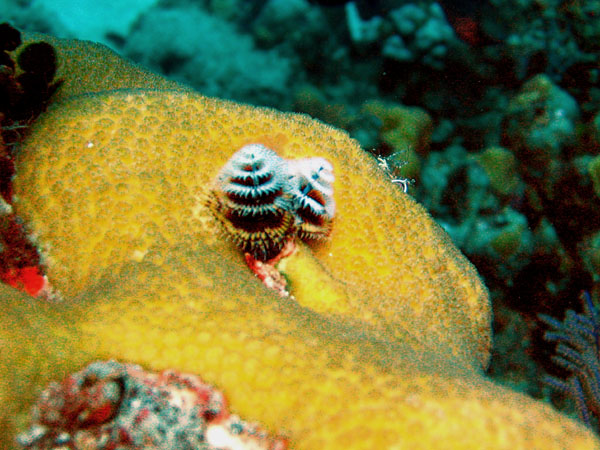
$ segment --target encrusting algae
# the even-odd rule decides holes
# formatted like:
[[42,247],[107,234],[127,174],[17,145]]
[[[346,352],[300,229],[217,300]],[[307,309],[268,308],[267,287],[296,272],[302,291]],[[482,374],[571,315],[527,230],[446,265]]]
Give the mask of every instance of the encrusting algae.
[[[7,443],[27,427],[30,408],[42,389],[52,380],[59,380],[96,360],[116,359],[155,372],[171,369],[196,375],[225,394],[232,412],[259,424],[271,434],[285,437],[292,449],[449,448],[598,448],[598,442],[584,426],[531,399],[498,386],[482,376],[490,355],[490,309],[487,293],[475,271],[421,206],[394,186],[346,134],[303,116],[207,98],[142,71],[92,43],[51,39],[59,58],[59,76],[65,80],[49,110],[36,122],[19,150],[14,183],[16,212],[23,218],[41,249],[48,278],[65,300],[51,305],[1,285],[0,370],[0,439]],[[244,263],[242,254],[225,238],[205,202],[211,182],[234,152],[250,143],[260,143],[288,159],[320,157],[330,162],[334,173],[335,221],[329,239],[311,246],[300,244],[297,252],[280,264],[292,295],[284,299],[261,284]],[[80,69],[88,74],[78,86],[73,80]],[[120,69],[101,78],[114,61]],[[80,56],[65,61],[65,51],[75,53]]]

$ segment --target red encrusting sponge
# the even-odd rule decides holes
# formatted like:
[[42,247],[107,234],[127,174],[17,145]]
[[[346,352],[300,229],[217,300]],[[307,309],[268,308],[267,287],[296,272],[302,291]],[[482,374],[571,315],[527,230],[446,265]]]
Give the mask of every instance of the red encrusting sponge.
[[2,282],[20,290],[34,297],[38,297],[47,285],[47,279],[41,272],[40,268],[37,266],[27,266],[29,267],[15,268],[10,268],[2,273],[0,275],[0,279]]

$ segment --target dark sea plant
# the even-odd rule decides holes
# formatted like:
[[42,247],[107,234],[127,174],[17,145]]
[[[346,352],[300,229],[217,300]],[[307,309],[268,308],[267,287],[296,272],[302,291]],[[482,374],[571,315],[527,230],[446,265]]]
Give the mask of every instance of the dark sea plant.
[[550,342],[556,342],[556,353],[552,358],[554,362],[570,372],[570,376],[565,380],[551,376],[546,376],[545,381],[555,389],[564,393],[574,400],[579,417],[587,426],[599,431],[600,405],[600,312],[593,302],[588,292],[583,292],[581,296],[584,308],[583,313],[577,313],[572,310],[567,310],[563,321],[542,314],[539,318],[551,327],[543,337]]

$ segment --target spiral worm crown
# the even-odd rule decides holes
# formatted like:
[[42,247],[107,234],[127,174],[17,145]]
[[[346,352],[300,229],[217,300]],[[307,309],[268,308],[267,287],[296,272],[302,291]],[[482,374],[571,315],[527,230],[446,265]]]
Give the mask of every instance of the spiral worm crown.
[[299,238],[308,240],[321,239],[327,237],[331,230],[332,221],[335,213],[335,205],[333,197],[333,183],[334,179],[333,168],[325,158],[307,158],[294,161],[289,180],[292,197],[292,204],[295,215]]
[[268,261],[279,253],[287,241],[296,234],[302,239],[312,240],[327,237],[331,229],[331,224],[335,210],[333,198],[333,169],[330,163],[322,158],[310,158],[295,160],[287,160],[278,156],[275,152],[260,144],[250,144],[243,147],[233,155],[220,172],[208,203],[216,218],[223,226],[227,234],[242,251],[250,253],[253,257],[262,261]]
[[279,253],[289,235],[293,232],[294,220],[286,187],[288,176],[286,162],[273,151],[259,144],[251,144],[245,146],[233,155],[221,171],[217,180],[217,187],[213,192],[213,201],[209,203],[228,234],[240,249],[251,254],[257,259],[266,261]]

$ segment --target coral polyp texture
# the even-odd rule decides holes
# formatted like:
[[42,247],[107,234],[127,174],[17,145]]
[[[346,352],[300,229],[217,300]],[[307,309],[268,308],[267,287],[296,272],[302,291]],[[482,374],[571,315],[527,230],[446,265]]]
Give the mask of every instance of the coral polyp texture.
[[[86,53],[87,43],[54,41],[65,81],[58,93],[59,99],[36,122],[19,150],[14,184],[16,209],[41,247],[50,283],[63,294],[63,303],[33,302],[24,294],[0,285],[0,345],[0,440],[9,443],[30,424],[29,412],[39,393],[51,380],[60,380],[96,360],[116,359],[158,372],[169,369],[194,374],[226,396],[230,412],[260,425],[269,435],[285,437],[293,449],[438,448],[598,448],[598,441],[586,427],[539,402],[492,383],[482,373],[489,360],[490,310],[487,292],[474,269],[425,210],[393,184],[347,134],[303,116],[208,98],[185,90],[149,89],[96,90],[88,95],[70,96],[83,88],[68,77],[77,77],[76,67],[85,67],[86,80],[102,78],[107,59],[95,59],[96,46]],[[258,142],[286,159],[325,158],[335,173],[335,222],[328,239],[313,247],[297,242],[297,251],[281,264],[292,295],[284,298],[264,286],[248,269],[238,247],[222,237],[221,227],[205,201],[222,168],[237,150]],[[84,59],[61,59],[63,46],[80,49]],[[119,62],[123,78],[133,80],[126,62]],[[165,83],[146,75],[153,87]],[[111,87],[104,77],[103,89]]]
[[222,393],[205,384],[197,376],[170,371],[165,371],[159,374],[146,372],[139,366],[111,361],[97,361],[59,382],[52,382],[42,393],[33,408],[31,425],[28,430],[17,437],[17,442],[26,450],[47,450],[63,448],[89,449],[158,450],[168,449],[225,450],[251,449],[256,450],[283,450],[287,447],[284,441],[270,438],[257,427],[229,414]]

